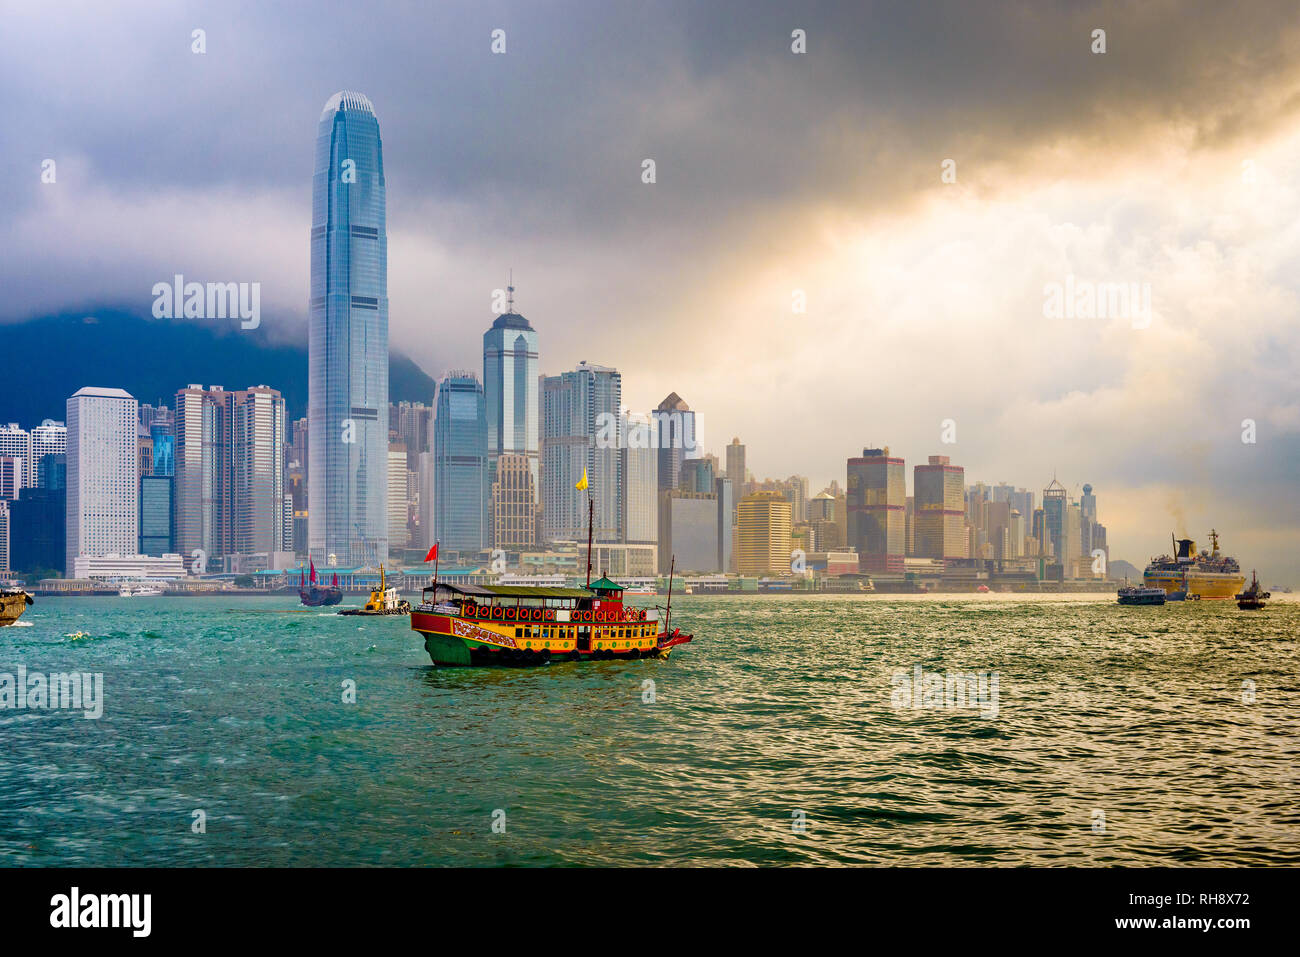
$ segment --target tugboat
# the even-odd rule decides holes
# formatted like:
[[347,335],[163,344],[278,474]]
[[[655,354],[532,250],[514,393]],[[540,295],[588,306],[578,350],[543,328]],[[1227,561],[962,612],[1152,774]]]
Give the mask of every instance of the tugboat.
[[336,605],[341,602],[343,595],[342,591],[338,584],[338,578],[336,572],[329,586],[317,585],[317,573],[312,560],[309,581],[304,579],[300,570],[300,585],[299,592],[301,603],[306,606],[315,607]]
[[2,588],[0,592],[0,626],[10,625],[17,621],[25,611],[27,606],[34,604],[34,598],[22,588]]
[[1271,598],[1271,593],[1267,591],[1262,591],[1255,572],[1252,570],[1252,582],[1248,588],[1235,596],[1240,610],[1261,610],[1265,607],[1267,599]]
[[1163,588],[1126,585],[1118,589],[1117,603],[1121,605],[1163,605],[1166,601],[1166,593]]
[[410,614],[412,609],[408,601],[399,598],[397,588],[387,587],[384,567],[382,562],[380,566],[381,577],[378,587],[370,592],[369,598],[362,608],[353,608],[341,609],[337,614],[344,615],[385,615]]
[[[589,541],[586,586],[581,588],[453,585],[436,581],[423,591],[422,601],[411,614],[411,628],[424,637],[426,650],[435,664],[456,666],[487,665],[525,666],[546,664],[555,661],[592,661],[618,659],[667,658],[673,647],[692,641],[694,636],[669,629],[675,558],[670,565],[667,607],[661,624],[657,610],[632,609],[623,603],[624,588],[607,577],[591,582],[591,505],[589,499]],[[585,476],[578,488],[586,488]]]

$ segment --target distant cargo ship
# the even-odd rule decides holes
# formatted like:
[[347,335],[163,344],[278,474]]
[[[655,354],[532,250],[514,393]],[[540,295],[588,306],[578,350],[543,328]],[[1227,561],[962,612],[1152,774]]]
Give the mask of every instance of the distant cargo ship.
[[1188,539],[1175,540],[1175,554],[1155,557],[1144,571],[1144,585],[1163,589],[1167,594],[1184,592],[1187,598],[1210,600],[1233,600],[1244,585],[1245,578],[1236,559],[1221,554],[1217,532],[1213,529],[1210,534],[1212,546],[1210,551],[1202,550],[1197,554],[1194,540]]

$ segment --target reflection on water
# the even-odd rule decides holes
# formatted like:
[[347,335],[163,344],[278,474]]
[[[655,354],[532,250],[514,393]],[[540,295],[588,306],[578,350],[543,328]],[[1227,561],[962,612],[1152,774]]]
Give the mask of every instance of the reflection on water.
[[[287,614],[293,599],[44,599],[23,618],[31,627],[0,632],[0,672],[103,672],[105,717],[11,709],[0,711],[0,862],[7,865],[965,864],[1295,864],[1300,862],[1296,801],[1299,602],[1276,601],[1258,615],[1211,603],[1122,609],[1107,598],[985,596],[689,597],[674,601],[675,619],[698,636],[668,661],[561,663],[538,669],[435,669],[403,617],[368,621],[323,614]],[[996,680],[996,713],[960,697],[962,679]],[[206,834],[191,831],[194,810],[206,813]],[[915,693],[899,698],[898,688],[920,675]]]

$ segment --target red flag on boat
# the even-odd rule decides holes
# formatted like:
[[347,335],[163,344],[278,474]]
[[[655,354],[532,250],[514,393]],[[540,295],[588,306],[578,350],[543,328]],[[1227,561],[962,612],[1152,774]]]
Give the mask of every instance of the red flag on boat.
[[431,561],[435,561],[438,557],[438,543],[435,542],[426,555],[424,562],[426,563]]

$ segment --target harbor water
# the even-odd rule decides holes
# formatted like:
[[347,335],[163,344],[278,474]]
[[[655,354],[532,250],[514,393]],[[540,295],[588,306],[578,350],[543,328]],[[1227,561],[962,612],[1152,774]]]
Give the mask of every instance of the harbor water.
[[562,663],[531,669],[435,669],[405,617],[365,619],[297,606],[296,596],[172,598],[40,598],[16,626],[0,629],[0,675],[102,674],[102,716],[18,704],[11,696],[0,711],[0,864],[229,866],[486,865],[1300,865],[1298,602],[1276,599],[1258,613],[1210,601],[1126,609],[1111,596],[994,596],[689,596],[673,600],[674,623],[697,636],[665,661]]

